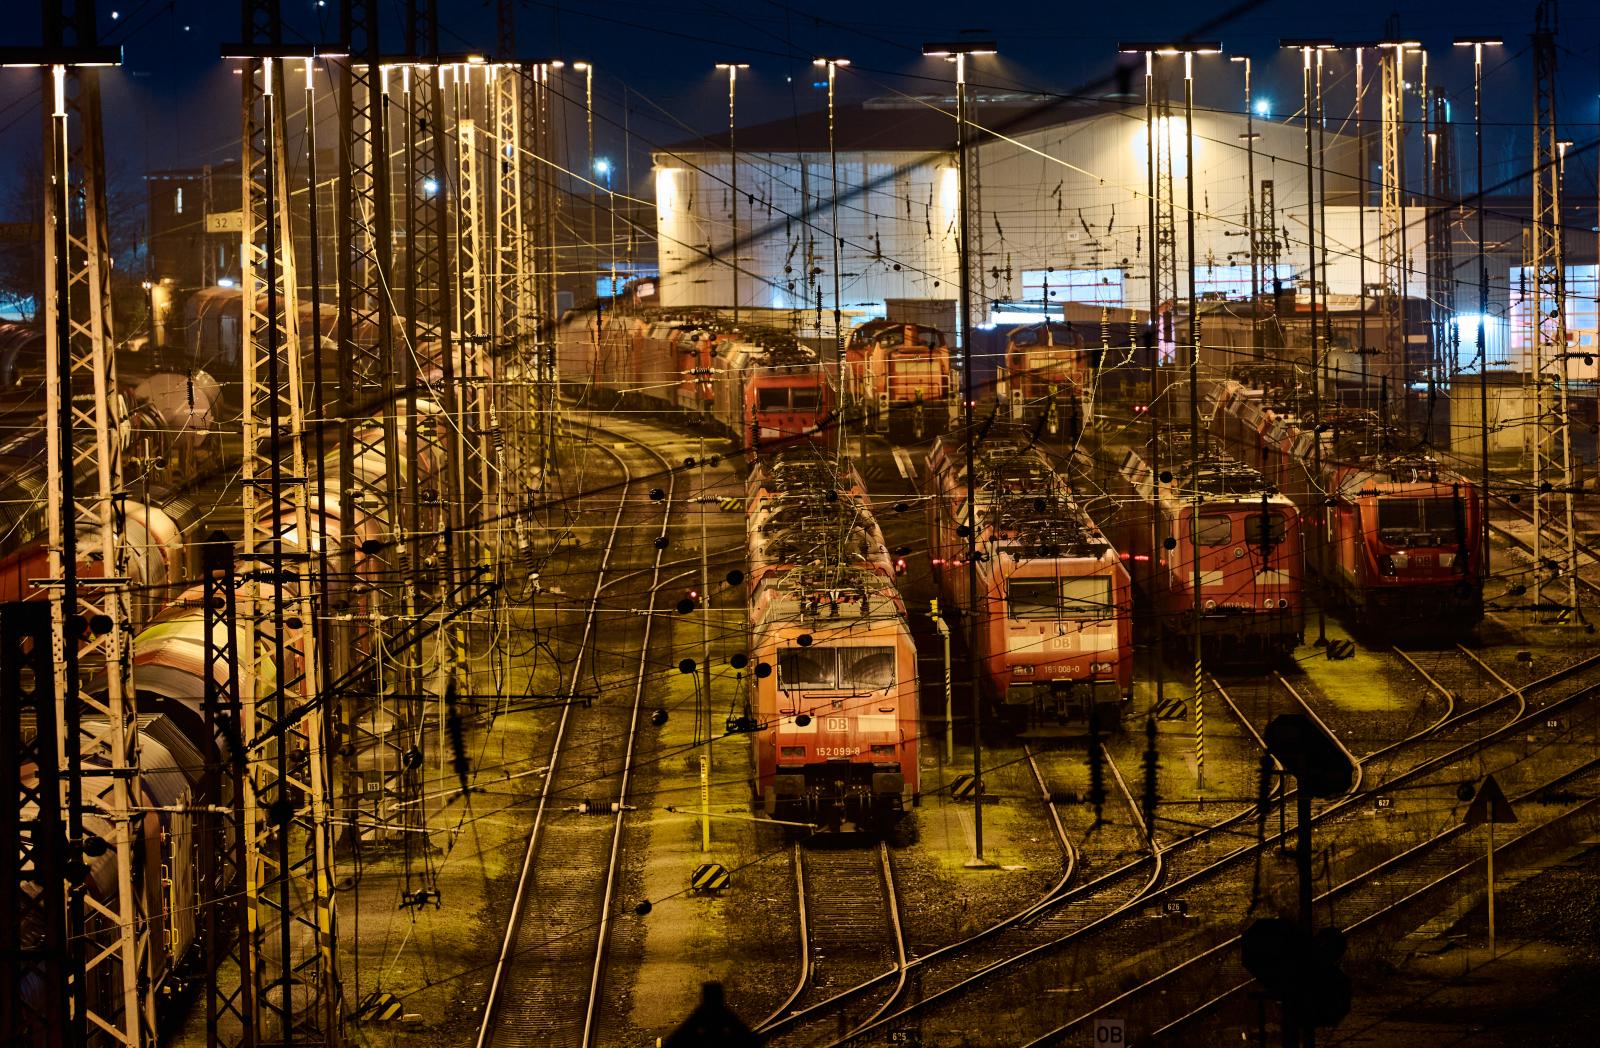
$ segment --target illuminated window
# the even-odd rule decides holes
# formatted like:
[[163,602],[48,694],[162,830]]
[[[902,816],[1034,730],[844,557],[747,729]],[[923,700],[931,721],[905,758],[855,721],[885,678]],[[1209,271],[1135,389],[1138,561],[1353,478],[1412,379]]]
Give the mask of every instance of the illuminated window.
[[178,187],[175,191],[174,214],[183,214],[183,187]]
[[[1593,346],[1600,323],[1596,310],[1596,293],[1600,270],[1596,265],[1566,266],[1564,282],[1566,325],[1569,340],[1579,346]],[[1512,350],[1532,353],[1531,314],[1534,287],[1532,270],[1525,267],[1511,267],[1510,272],[1510,340]],[[1547,336],[1554,336],[1554,319],[1546,321]],[[1499,363],[1491,345],[1489,355],[1491,366]],[[1553,295],[1553,289],[1546,289],[1546,295]],[[1470,334],[1476,339],[1475,327]]]
[[[1219,293],[1230,299],[1249,299],[1251,267],[1247,265],[1224,265],[1220,266],[1197,266],[1195,272],[1195,287],[1197,295],[1215,294]],[[1261,267],[1261,288],[1270,292],[1275,277],[1284,287],[1292,286],[1293,282],[1293,265],[1279,265],[1275,267]]]
[[1022,274],[1022,297],[1024,301],[1053,303],[1072,302],[1119,307],[1124,305],[1123,271],[1119,268],[1084,270],[1060,268],[1052,270],[1024,270]]

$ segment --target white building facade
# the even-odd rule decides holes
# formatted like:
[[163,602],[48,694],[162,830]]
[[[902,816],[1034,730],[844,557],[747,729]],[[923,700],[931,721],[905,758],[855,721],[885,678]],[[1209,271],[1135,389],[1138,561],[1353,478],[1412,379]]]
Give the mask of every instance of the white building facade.
[[[975,322],[988,321],[994,303],[1096,302],[1146,311],[1151,303],[1148,138],[1143,105],[1099,105],[1051,120],[1048,110],[980,103],[974,108],[969,188]],[[737,204],[739,305],[831,312],[834,304],[834,180],[825,140],[800,132],[791,137],[808,149],[744,150],[741,131],[735,195],[727,151],[684,148],[654,157],[662,305],[729,305],[735,300],[731,245]],[[840,308],[875,314],[893,299],[956,300],[958,192],[953,113],[869,105],[856,112],[848,145],[895,136],[896,120],[918,121],[925,148],[882,149],[841,148],[837,155]],[[1239,114],[1203,111],[1193,119],[1195,290],[1244,298],[1250,284],[1249,183],[1251,141],[1257,208],[1264,183],[1272,183],[1279,280],[1304,286],[1312,260],[1307,209],[1305,133],[1301,125],[1257,119],[1249,123]],[[1357,141],[1329,132],[1319,157],[1317,278],[1331,293],[1352,295],[1379,283],[1377,209],[1357,214]],[[1180,108],[1156,125],[1157,145],[1170,151],[1177,299],[1187,298],[1188,146]],[[1406,215],[1407,293],[1423,295],[1425,259],[1421,211]],[[770,146],[782,136],[779,124],[749,136]]]

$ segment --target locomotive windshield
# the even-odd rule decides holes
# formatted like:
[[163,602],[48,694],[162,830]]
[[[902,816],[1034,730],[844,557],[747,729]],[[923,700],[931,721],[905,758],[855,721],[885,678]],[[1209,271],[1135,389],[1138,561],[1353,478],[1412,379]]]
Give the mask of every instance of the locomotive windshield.
[[797,410],[818,408],[820,401],[819,391],[815,389],[793,388],[791,392],[791,406]]
[[859,691],[884,689],[895,684],[895,653],[892,647],[812,647],[779,649],[778,683],[781,690],[827,689]]
[[1012,617],[1025,619],[1048,618],[1101,618],[1109,614],[1111,607],[1111,579],[1104,576],[1070,576],[1058,578],[1011,578],[1008,589]]
[[1201,515],[1198,520],[1196,531],[1196,542],[1203,546],[1225,545],[1233,539],[1233,520],[1225,515]]
[[1452,546],[1457,544],[1458,508],[1454,499],[1446,498],[1382,497],[1378,500],[1378,528],[1380,541],[1388,545],[1403,546]]
[[785,387],[763,387],[757,390],[757,409],[763,411],[784,411],[789,409],[789,390]]

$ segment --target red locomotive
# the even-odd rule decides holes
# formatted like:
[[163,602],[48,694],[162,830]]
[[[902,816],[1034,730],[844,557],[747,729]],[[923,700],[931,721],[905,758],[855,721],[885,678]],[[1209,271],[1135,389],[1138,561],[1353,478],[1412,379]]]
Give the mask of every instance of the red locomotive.
[[930,550],[944,596],[965,615],[975,615],[976,649],[971,655],[989,698],[1009,725],[1025,735],[1081,734],[1096,721],[1101,730],[1113,730],[1132,691],[1131,581],[1113,546],[1090,519],[1048,460],[1019,434],[990,432],[976,455],[973,483],[977,523],[978,593],[970,592],[965,529],[968,480],[964,445],[954,439],[937,440],[928,459]]
[[873,320],[853,330],[846,350],[845,403],[849,416],[870,431],[885,434],[892,442],[900,439],[921,440],[925,435],[944,433],[948,428],[957,406],[949,349],[944,334],[935,327],[889,320]]
[[1398,432],[1373,412],[1349,410],[1324,411],[1320,425],[1310,413],[1300,414],[1297,403],[1275,402],[1267,392],[1230,379],[1215,394],[1214,428],[1270,477],[1282,477],[1285,491],[1300,507],[1320,506],[1323,526],[1312,529],[1308,561],[1339,601],[1352,609],[1364,626],[1409,635],[1459,636],[1471,630],[1483,616],[1480,506],[1475,484],[1420,449],[1406,448]]
[[[1290,652],[1299,642],[1304,630],[1303,545],[1299,511],[1294,502],[1270,485],[1258,470],[1208,447],[1196,458],[1182,441],[1165,445],[1162,461],[1174,464],[1157,479],[1140,451],[1126,451],[1107,485],[1118,497],[1114,520],[1107,525],[1125,559],[1154,567],[1137,575],[1162,634],[1174,640],[1191,639],[1197,629],[1207,645],[1237,654]],[[1199,596],[1195,590],[1196,556],[1199,560]]]
[[602,404],[623,401],[679,410],[710,419],[759,455],[797,443],[826,445],[832,440],[834,393],[816,350],[787,333],[766,327],[732,328],[713,316],[690,313],[649,312],[641,315],[613,313],[597,320],[592,314],[565,324],[557,337],[558,363],[563,383],[583,401]]
[[1064,435],[1067,440],[1076,440],[1091,417],[1093,398],[1093,359],[1081,332],[1071,322],[1047,321],[1014,329],[1007,338],[1005,357],[996,377],[996,395],[1002,415],[1030,426],[1042,425],[1050,436]]
[[766,468],[751,489],[764,491],[763,505],[749,516],[751,676],[748,720],[754,724],[755,801],[771,817],[832,827],[881,830],[900,818],[919,792],[917,656],[880,532],[863,498],[842,487],[815,488],[815,470]]

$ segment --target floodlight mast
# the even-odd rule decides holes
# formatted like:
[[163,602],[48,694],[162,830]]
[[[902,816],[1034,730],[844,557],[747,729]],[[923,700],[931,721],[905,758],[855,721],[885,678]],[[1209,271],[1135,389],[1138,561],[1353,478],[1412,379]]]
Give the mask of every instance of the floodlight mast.
[[732,321],[736,328],[739,323],[740,296],[739,281],[739,247],[737,213],[739,196],[737,174],[737,155],[735,143],[735,112],[737,71],[750,68],[748,63],[716,63],[716,69],[727,72],[728,80],[728,131],[730,166],[730,258],[732,286]]
[[1480,480],[1481,519],[1479,523],[1481,568],[1482,576],[1488,578],[1491,552],[1488,523],[1489,516],[1490,456],[1488,419],[1486,325],[1488,310],[1488,283],[1485,253],[1483,138],[1482,116],[1483,108],[1483,48],[1503,45],[1500,39],[1481,37],[1466,37],[1455,40],[1455,46],[1472,46],[1474,53],[1474,135],[1476,159],[1476,193],[1478,310],[1476,340],[1479,372],[1480,442],[1481,465]]
[[813,65],[827,69],[827,106],[828,142],[830,161],[832,265],[833,271],[833,315],[835,339],[835,361],[837,376],[837,395],[835,404],[836,432],[836,452],[842,458],[846,456],[846,414],[844,406],[845,382],[845,338],[842,321],[841,300],[841,238],[838,219],[839,184],[835,130],[835,90],[838,68],[850,65],[849,58],[833,57],[820,57],[813,60]]
[[[956,68],[957,133],[956,144],[958,184],[957,200],[958,256],[958,335],[963,371],[962,415],[967,475],[967,535],[966,568],[970,600],[965,612],[969,652],[976,653],[978,584],[977,559],[977,526],[975,500],[975,457],[973,417],[975,394],[970,315],[971,285],[968,210],[966,63],[970,56],[996,54],[996,44],[992,40],[924,44],[923,55],[953,61]],[[973,723],[974,853],[966,865],[983,868],[992,864],[983,858],[981,729],[982,725],[982,676],[976,664],[971,664],[971,704]]]

